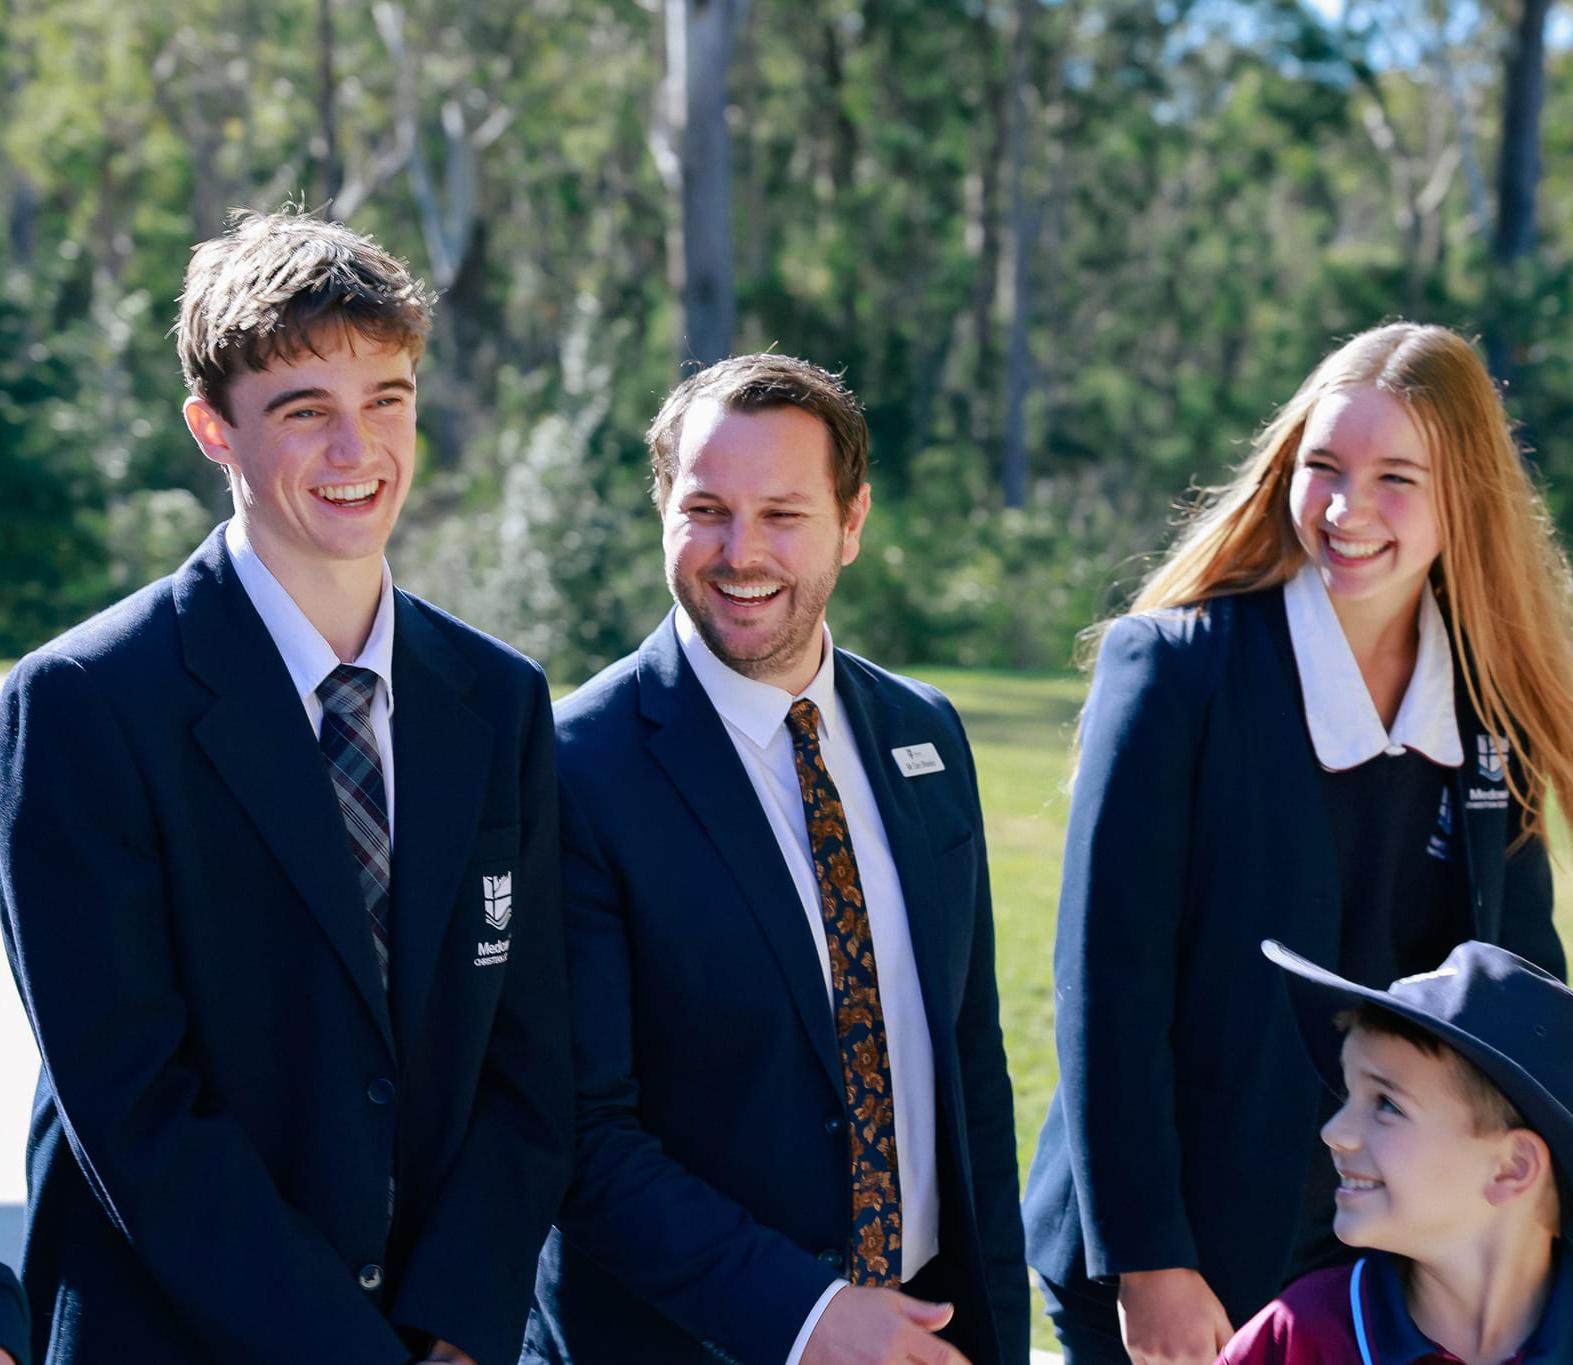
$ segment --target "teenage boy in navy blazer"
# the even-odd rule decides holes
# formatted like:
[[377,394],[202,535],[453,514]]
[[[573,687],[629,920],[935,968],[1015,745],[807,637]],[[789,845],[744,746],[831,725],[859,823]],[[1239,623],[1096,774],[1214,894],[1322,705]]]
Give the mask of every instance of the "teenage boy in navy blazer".
[[790,356],[753,355],[722,362],[686,381],[668,400],[649,433],[669,584],[679,605],[633,654],[558,707],[566,898],[580,1119],[575,1184],[542,1258],[525,1359],[558,1362],[922,1362],[1026,1365],[1028,1317],[1009,1084],[999,1022],[984,833],[971,755],[957,715],[940,693],[831,646],[823,615],[841,568],[855,559],[869,506],[867,429],[858,402],[835,376]]
[[368,1365],[440,1360],[508,1365],[517,1358],[537,1253],[567,1178],[571,1108],[552,733],[546,684],[536,664],[394,587],[382,555],[414,473],[416,366],[430,322],[426,290],[370,240],[305,214],[244,215],[192,255],[178,328],[189,428],[206,456],[226,469],[236,512],[178,570],[26,657],[0,696],[0,877],[5,944],[44,1062],[31,1136],[23,1277],[34,1309],[34,1340],[48,1365],[127,1359],[189,1365],[317,1358]]

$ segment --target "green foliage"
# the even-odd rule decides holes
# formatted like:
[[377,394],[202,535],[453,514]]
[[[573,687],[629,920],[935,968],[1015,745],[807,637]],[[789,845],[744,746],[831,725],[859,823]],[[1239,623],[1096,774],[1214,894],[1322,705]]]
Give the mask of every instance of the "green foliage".
[[[862,560],[845,578],[836,611],[884,657],[1043,665],[1063,662],[1079,629],[1120,603],[1188,486],[1215,481],[1334,339],[1396,315],[1512,334],[1513,403],[1559,517],[1573,517],[1573,356],[1568,339],[1573,61],[1559,48],[1549,57],[1541,247],[1512,272],[1495,271],[1471,186],[1493,183],[1505,17],[1491,6],[1451,16],[1412,0],[1360,6],[1355,27],[1331,26],[1294,0],[966,0],[811,0],[796,6],[750,5],[728,79],[739,349],[774,345],[844,369],[870,412],[878,505]],[[177,12],[106,0],[11,0],[0,53],[0,650],[23,650],[181,557],[180,539],[225,509],[224,489],[181,430],[179,377],[166,331],[191,243],[217,230],[226,207],[328,199],[445,288],[420,387],[425,470],[394,553],[401,578],[542,655],[568,676],[629,648],[664,602],[639,438],[682,358],[675,185],[663,128],[663,0],[397,2],[194,0]],[[1001,506],[1016,256],[1024,262],[1026,505]]]

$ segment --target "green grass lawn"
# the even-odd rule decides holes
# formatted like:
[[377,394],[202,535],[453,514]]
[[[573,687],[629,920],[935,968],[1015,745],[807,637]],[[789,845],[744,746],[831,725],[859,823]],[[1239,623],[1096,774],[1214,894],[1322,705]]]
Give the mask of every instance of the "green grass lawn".
[[[966,723],[977,762],[988,839],[997,935],[997,963],[1005,1038],[1015,1092],[1017,1142],[1023,1182],[1058,1074],[1053,1035],[1052,948],[1068,798],[1066,788],[1068,753],[1085,687],[1082,677],[1043,677],[944,669],[914,669],[951,696]],[[1557,923],[1564,942],[1573,946],[1573,887],[1563,871],[1569,864],[1569,839],[1559,820],[1552,839],[1557,861]],[[1033,1345],[1045,1348],[1054,1344],[1036,1293]]]

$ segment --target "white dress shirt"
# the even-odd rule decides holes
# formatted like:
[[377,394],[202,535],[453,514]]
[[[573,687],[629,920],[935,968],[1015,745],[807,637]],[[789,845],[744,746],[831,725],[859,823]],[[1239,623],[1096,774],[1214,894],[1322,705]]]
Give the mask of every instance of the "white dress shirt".
[[[908,1281],[939,1250],[933,1054],[897,868],[855,738],[839,706],[835,690],[832,640],[825,628],[822,665],[801,696],[813,700],[819,712],[821,752],[845,811],[873,939],[892,1077],[901,1207],[901,1276]],[[805,926],[822,968],[828,1012],[834,1009],[828,949],[805,815],[786,716],[796,697],[781,689],[746,677],[719,661],[709,650],[681,606],[676,613],[677,634],[684,654],[726,728],[768,821],[800,897]],[[786,1362],[795,1365],[825,1306],[845,1282],[831,1284],[805,1322]]]
[[1383,724],[1319,573],[1309,562],[1284,585],[1284,602],[1300,680],[1305,714],[1318,762],[1329,771],[1349,770],[1383,754],[1396,755],[1413,748],[1440,766],[1459,767],[1464,760],[1456,716],[1452,652],[1445,623],[1429,585],[1424,587],[1419,606],[1419,642],[1415,667],[1390,732]]
[[[301,701],[312,732],[320,739],[323,707],[316,690],[341,662],[336,652],[313,625],[249,543],[238,519],[232,519],[226,527],[225,544],[241,583],[277,647]],[[370,720],[382,770],[391,850],[394,832],[394,772],[391,718],[393,713],[392,658],[394,621],[391,571],[384,560],[380,602],[370,632],[358,657],[348,662],[378,675],[370,710]]]

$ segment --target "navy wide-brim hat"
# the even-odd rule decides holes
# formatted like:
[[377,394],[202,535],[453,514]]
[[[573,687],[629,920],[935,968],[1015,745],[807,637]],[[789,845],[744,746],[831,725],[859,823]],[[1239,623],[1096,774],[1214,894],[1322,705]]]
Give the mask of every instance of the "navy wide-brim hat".
[[1546,1142],[1556,1163],[1564,1234],[1573,1232],[1573,1043],[1573,990],[1545,971],[1501,947],[1473,940],[1457,946],[1437,970],[1399,979],[1385,989],[1361,986],[1314,964],[1270,939],[1260,945],[1264,954],[1284,970],[1300,1030],[1317,1071],[1336,1092],[1343,1092],[1342,1034],[1333,1021],[1338,1011],[1367,1002],[1407,1019],[1458,1052],[1483,1072]]

